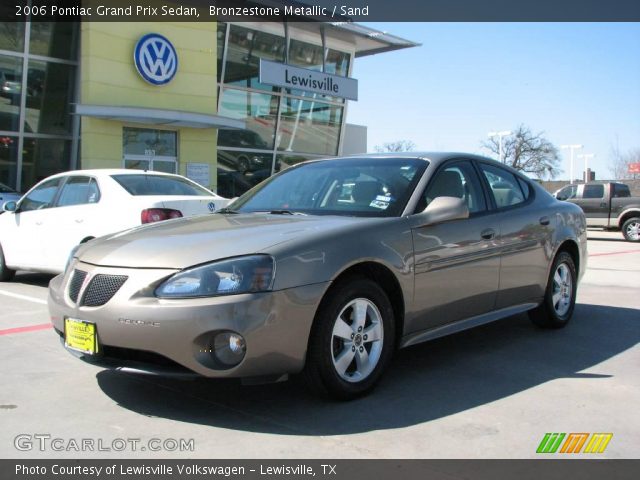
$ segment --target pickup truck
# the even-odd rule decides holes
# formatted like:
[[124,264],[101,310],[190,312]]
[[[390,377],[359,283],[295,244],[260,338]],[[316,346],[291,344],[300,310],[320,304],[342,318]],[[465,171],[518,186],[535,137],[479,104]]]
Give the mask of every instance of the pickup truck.
[[625,239],[632,242],[640,242],[640,197],[632,197],[628,185],[615,182],[607,183],[593,183],[568,185],[555,192],[554,196],[559,200],[565,200],[576,204],[582,208],[585,214],[588,227],[597,227],[609,230],[621,231]]

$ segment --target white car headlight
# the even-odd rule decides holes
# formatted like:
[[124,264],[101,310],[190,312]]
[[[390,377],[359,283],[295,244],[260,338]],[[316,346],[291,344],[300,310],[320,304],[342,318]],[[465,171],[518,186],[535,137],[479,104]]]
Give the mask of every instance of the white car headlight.
[[162,298],[179,298],[202,297],[248,293],[267,291],[272,288],[274,276],[274,259],[267,255],[251,255],[232,258],[186,269],[172,276],[162,283],[155,291],[156,296]]

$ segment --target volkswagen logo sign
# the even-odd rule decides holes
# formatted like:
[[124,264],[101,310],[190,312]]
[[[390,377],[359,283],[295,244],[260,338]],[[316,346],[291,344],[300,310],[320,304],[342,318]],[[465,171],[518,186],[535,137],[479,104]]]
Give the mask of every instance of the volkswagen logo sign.
[[213,202],[209,202],[208,205],[209,210],[212,212],[214,212],[216,207],[215,208],[215,203]]
[[136,68],[138,72],[144,80],[154,85],[164,85],[171,81],[177,72],[178,64],[178,60],[176,51],[174,47],[168,39],[161,35],[156,33],[151,33],[143,36],[139,39],[135,47],[134,54],[134,60]]

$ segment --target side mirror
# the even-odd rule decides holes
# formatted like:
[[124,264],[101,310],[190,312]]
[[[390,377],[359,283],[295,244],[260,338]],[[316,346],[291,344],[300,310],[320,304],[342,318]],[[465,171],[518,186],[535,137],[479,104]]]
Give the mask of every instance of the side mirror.
[[464,200],[454,197],[440,196],[442,197],[436,197],[426,208],[422,214],[425,218],[423,225],[430,225],[460,219],[465,219],[469,217],[469,211]]
[[563,194],[556,194],[555,197],[558,200],[564,201],[567,200],[567,196]]
[[15,212],[17,209],[17,203],[14,201],[8,201],[4,203],[2,207],[2,210],[6,212]]

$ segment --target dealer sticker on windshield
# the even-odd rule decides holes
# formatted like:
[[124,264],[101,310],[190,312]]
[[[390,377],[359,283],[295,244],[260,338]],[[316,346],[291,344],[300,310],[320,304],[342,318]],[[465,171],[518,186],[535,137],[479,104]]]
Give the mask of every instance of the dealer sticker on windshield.
[[390,204],[390,202],[394,200],[392,197],[383,195],[377,195],[375,199],[370,203],[370,207],[372,207],[384,210],[388,208]]

